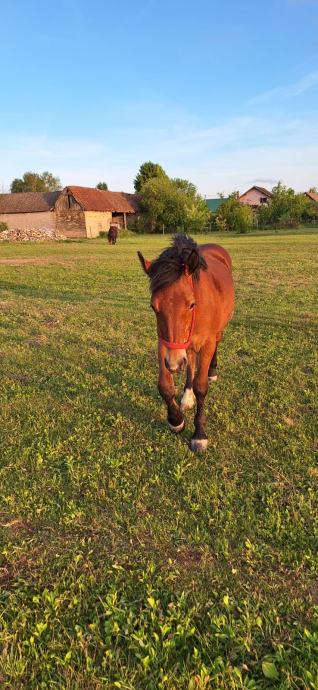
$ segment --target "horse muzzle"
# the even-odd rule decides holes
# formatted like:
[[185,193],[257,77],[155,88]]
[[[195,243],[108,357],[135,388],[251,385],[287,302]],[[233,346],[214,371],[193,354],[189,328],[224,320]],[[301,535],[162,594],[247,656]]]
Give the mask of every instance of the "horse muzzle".
[[171,374],[179,373],[186,367],[187,363],[187,357],[186,350],[168,350],[166,355],[164,359],[166,367]]

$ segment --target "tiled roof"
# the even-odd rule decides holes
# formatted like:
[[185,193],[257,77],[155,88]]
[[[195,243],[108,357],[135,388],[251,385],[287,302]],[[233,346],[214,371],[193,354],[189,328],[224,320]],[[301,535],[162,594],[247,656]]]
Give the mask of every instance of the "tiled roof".
[[78,186],[69,186],[65,189],[72,194],[83,210],[90,211],[106,211],[124,213],[135,213],[137,201],[135,196],[119,192],[113,192]]
[[47,212],[54,206],[55,202],[60,194],[60,191],[54,192],[26,192],[22,193],[0,194],[0,214],[20,213],[24,213]]
[[313,192],[305,192],[306,195],[313,201],[317,203],[318,203],[318,194]]

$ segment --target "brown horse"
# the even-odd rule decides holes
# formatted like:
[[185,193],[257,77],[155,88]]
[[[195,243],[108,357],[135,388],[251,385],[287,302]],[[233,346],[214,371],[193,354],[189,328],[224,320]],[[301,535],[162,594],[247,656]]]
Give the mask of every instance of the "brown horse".
[[[190,446],[193,451],[204,451],[208,443],[205,427],[204,401],[208,390],[208,381],[216,381],[217,347],[225,327],[233,314],[234,302],[234,293],[231,258],[226,250],[215,244],[198,245],[187,235],[176,235],[171,247],[163,251],[158,258],[151,262],[138,253],[139,259],[144,270],[150,279],[151,306],[155,313],[157,321],[159,373],[158,389],[167,406],[169,428],[177,434],[185,428],[184,411],[193,407],[196,399],[197,407],[195,418],[195,430],[191,440]],[[180,407],[176,400],[173,375],[187,366],[186,382]]]
[[117,225],[110,225],[110,227],[108,233],[108,243],[111,244],[115,245],[118,237],[118,229]]

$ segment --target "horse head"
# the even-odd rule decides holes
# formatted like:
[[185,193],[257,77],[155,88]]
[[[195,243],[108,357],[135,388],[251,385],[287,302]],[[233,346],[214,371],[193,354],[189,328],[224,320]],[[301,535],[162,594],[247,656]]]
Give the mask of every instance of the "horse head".
[[159,258],[152,262],[146,259],[138,252],[139,259],[144,271],[150,279],[151,301],[151,307],[156,314],[159,345],[165,348],[164,362],[167,368],[172,374],[182,370],[187,363],[187,348],[192,344],[192,337],[195,326],[195,281],[193,277],[197,275],[201,260],[197,247],[183,246],[180,241],[177,247],[174,246],[161,254]]

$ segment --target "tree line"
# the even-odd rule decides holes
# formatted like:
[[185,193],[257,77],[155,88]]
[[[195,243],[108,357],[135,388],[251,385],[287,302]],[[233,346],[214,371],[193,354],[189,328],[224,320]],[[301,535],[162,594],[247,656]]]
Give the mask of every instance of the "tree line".
[[[30,171],[26,171],[21,178],[16,178],[11,182],[10,189],[10,193],[33,192],[48,192],[59,191],[62,187],[60,179],[58,176],[54,176],[51,172],[45,171],[41,174]],[[108,190],[108,186],[106,182],[99,182],[96,186],[97,189],[106,191]]]
[[[211,213],[204,199],[198,192],[194,184],[186,179],[178,178],[170,178],[163,168],[157,163],[147,161],[141,165],[134,181],[134,188],[137,195],[142,213],[133,222],[132,229],[138,232],[171,232],[185,231],[191,233],[209,231],[224,231],[245,233],[256,228],[264,229],[268,227],[296,227],[301,224],[318,224],[318,205],[302,193],[296,193],[292,188],[284,186],[280,181],[272,190],[272,196],[267,203],[256,209],[240,203],[237,192],[233,192],[226,198],[220,193],[220,204],[217,211]],[[61,180],[46,170],[41,174],[28,171],[22,177],[13,179],[10,189],[12,193],[23,192],[44,192],[61,190]],[[99,182],[95,187],[100,190],[108,190],[107,182]],[[310,191],[317,193],[317,189],[313,187]]]
[[[238,192],[234,192],[226,198],[220,193],[220,204],[216,212],[210,212],[204,199],[199,195],[195,186],[189,181],[177,178],[169,178],[160,165],[150,162],[142,164],[134,181],[135,192],[140,195],[140,202],[143,213],[135,228],[138,232],[158,232],[165,228],[174,231],[185,230],[189,232],[222,231],[245,233],[257,228],[264,229],[268,227],[296,227],[300,225],[318,224],[318,204],[310,199],[303,193],[297,193],[291,188],[284,185],[280,181],[272,190],[272,195],[267,204],[262,205],[255,209],[240,202]],[[313,186],[309,191],[317,193],[317,189]]]
[[[272,227],[282,228],[295,227],[302,225],[318,224],[318,203],[313,201],[303,193],[297,193],[292,189],[279,182],[272,188],[272,195],[268,202],[254,209],[247,205],[240,203],[237,192],[234,192],[226,199],[220,194],[221,202],[217,211],[211,214],[211,229],[222,231],[245,233],[257,228],[264,229]],[[317,193],[317,189],[313,187],[308,191]]]

